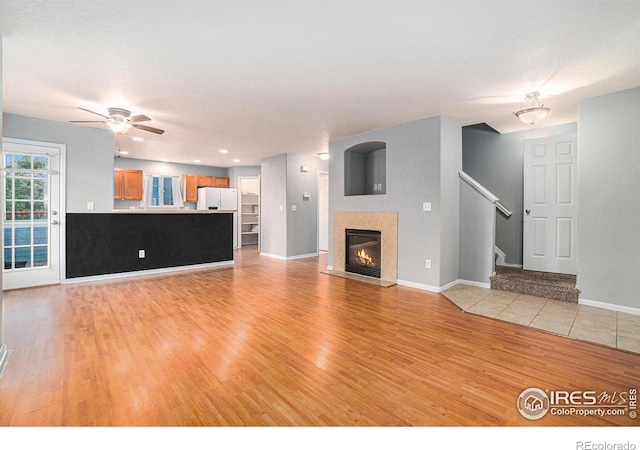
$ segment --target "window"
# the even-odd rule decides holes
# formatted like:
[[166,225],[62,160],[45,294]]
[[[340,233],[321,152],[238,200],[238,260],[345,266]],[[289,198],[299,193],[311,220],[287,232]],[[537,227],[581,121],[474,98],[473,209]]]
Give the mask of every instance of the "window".
[[143,208],[150,207],[180,207],[184,206],[179,186],[179,178],[171,176],[151,175],[145,176],[143,200],[141,205]]

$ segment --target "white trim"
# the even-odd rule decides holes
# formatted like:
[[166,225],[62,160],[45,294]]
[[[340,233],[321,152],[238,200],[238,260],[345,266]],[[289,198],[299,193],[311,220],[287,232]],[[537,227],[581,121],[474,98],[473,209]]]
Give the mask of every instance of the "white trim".
[[86,282],[98,281],[134,277],[159,274],[177,272],[196,270],[219,267],[223,266],[234,265],[236,261],[230,260],[232,261],[227,261],[211,263],[198,264],[157,269],[141,270],[129,272],[124,272],[113,274],[90,276],[66,279],[62,281],[62,284],[72,284]]
[[579,298],[578,303],[581,305],[590,306],[610,310],[632,314],[636,315],[640,315],[640,308],[637,308],[614,304],[602,302]]
[[499,255],[495,262],[496,265],[502,265],[502,266],[506,264],[505,260],[507,255],[496,246],[494,246],[494,254],[495,254]]
[[507,267],[509,267],[523,269],[523,265],[519,264],[515,264],[505,263],[503,264],[495,264],[497,265]]
[[408,281],[398,279],[397,282],[398,285],[413,288],[431,292],[435,293],[439,293],[443,291],[443,289],[439,287]]
[[332,271],[334,270],[334,266],[332,265],[328,265],[327,268],[328,271]]
[[490,283],[486,283],[474,281],[466,280],[458,280],[458,284],[466,285],[490,289],[491,288]]
[[260,252],[260,256],[263,256],[272,258],[286,261],[293,260],[308,258],[314,257],[318,257],[320,253],[312,253],[287,257],[282,256],[268,253]]
[[10,353],[5,344],[0,349],[0,378],[2,378],[3,371],[6,366],[8,359],[8,357]]

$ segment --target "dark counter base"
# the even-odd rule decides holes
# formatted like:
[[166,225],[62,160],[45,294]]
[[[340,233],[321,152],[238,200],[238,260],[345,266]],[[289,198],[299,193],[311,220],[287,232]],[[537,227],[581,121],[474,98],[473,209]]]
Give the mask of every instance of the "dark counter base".
[[[66,278],[72,278],[120,273],[226,261],[233,261],[233,213],[207,214],[93,214],[71,213],[66,215]],[[145,250],[145,258],[138,258],[139,250]]]

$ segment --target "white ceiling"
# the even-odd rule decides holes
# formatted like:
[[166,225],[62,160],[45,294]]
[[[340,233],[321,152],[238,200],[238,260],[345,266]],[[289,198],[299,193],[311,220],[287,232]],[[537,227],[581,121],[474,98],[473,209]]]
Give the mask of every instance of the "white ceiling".
[[[542,102],[553,110],[542,126],[576,121],[580,99],[640,86],[640,1],[529,2],[287,1],[49,1],[0,1],[0,31],[3,35],[4,112],[64,122],[98,118],[76,108],[81,107],[105,113],[107,107],[123,107],[152,118],[148,125],[167,130],[163,136],[133,130],[120,139],[119,146],[136,158],[191,163],[196,159],[213,166],[256,165],[265,157],[283,153],[315,154],[328,149],[328,142],[372,130],[443,114],[462,126],[484,122],[502,133],[528,129],[511,114],[524,105],[524,95],[539,89]],[[130,139],[137,135],[146,138],[141,144]]]

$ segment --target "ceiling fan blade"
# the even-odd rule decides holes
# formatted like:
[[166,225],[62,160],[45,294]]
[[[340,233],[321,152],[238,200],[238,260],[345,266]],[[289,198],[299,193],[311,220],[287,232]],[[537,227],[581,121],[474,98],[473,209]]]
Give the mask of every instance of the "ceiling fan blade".
[[72,123],[107,123],[104,121],[69,121]]
[[108,120],[111,118],[109,117],[104,115],[87,109],[85,108],[79,107],[77,108],[87,112],[98,115]]
[[164,130],[159,129],[143,125],[132,123],[131,126],[141,130],[150,132],[155,133],[160,135],[164,133]]
[[145,121],[150,121],[151,119],[145,115],[135,115],[137,116],[130,117],[129,120],[131,123],[135,123]]

